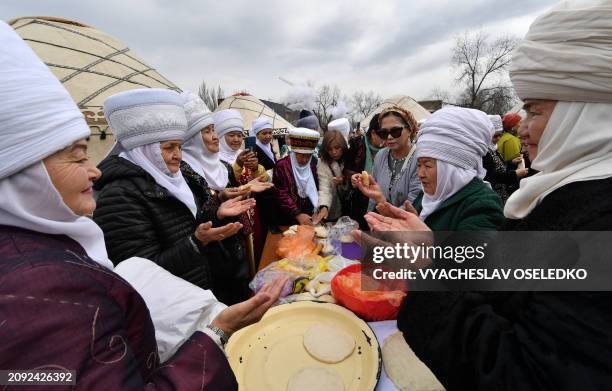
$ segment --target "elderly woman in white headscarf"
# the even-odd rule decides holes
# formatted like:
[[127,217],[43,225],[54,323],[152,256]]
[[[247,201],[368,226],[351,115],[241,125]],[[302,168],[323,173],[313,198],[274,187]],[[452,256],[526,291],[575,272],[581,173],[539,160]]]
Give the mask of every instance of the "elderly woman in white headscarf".
[[[420,130],[415,153],[417,161],[417,172],[422,184],[423,192],[417,196],[413,205],[422,220],[434,231],[477,231],[496,230],[503,221],[502,203],[499,197],[483,179],[486,173],[482,165],[482,158],[487,152],[494,130],[493,126],[486,114],[478,110],[450,107],[438,111],[429,118]],[[366,221],[375,220],[376,216],[372,214],[366,216]]]
[[[108,259],[102,231],[88,216],[96,206],[92,192],[92,182],[100,178],[100,172],[87,158],[87,138],[90,132],[81,113],[57,79],[19,36],[5,22],[0,22],[0,77],[3,87],[0,91],[0,220],[0,362],[0,368],[43,369],[58,371],[74,370],[72,388],[115,390],[197,390],[204,389],[237,390],[237,383],[221,348],[222,338],[258,318],[278,298],[279,286],[240,305],[222,310],[209,325],[197,322],[183,345],[161,366],[150,311],[142,297],[132,286],[113,271],[113,263]],[[139,264],[156,267],[160,288],[171,278],[186,284],[146,260]]]
[[[536,19],[514,53],[510,76],[517,93],[525,103],[527,118],[522,121],[519,137],[527,144],[533,167],[538,173],[521,181],[519,190],[511,195],[503,209],[507,219],[503,229],[517,231],[599,231],[602,238],[609,238],[605,232],[612,231],[612,85],[612,6],[609,1],[569,2],[560,3]],[[422,292],[412,291],[405,300],[398,319],[398,326],[414,351],[430,368],[447,389],[568,390],[580,389],[601,390],[610,388],[612,368],[612,295],[608,292],[506,292],[502,293]],[[405,230],[426,231],[428,227],[411,213],[394,210],[386,224],[397,224]],[[579,252],[570,251],[568,262],[588,266],[592,261]],[[563,248],[564,242],[540,243],[541,249]]]
[[[209,263],[214,261],[207,247],[211,242],[222,240],[235,234],[243,227],[240,223],[229,223],[220,227],[212,227],[212,221],[201,222],[198,217],[204,201],[193,193],[181,173],[180,166],[182,157],[181,148],[187,125],[182,99],[176,92],[163,89],[139,89],[123,92],[109,97],[104,103],[105,116],[117,140],[117,145],[113,150],[121,154],[108,156],[99,166],[104,173],[94,186],[98,193],[98,206],[94,214],[94,220],[103,229],[110,258],[116,264],[125,259],[136,256],[150,259],[172,273],[202,288],[213,288]],[[239,201],[221,206],[216,213],[219,220],[242,213],[252,207],[251,203]]]
[[[201,202],[198,222],[212,221],[213,228],[228,223],[227,218],[245,218],[244,213],[238,217],[239,212],[244,211],[244,206],[254,208],[256,203],[254,198],[241,199],[250,192],[261,192],[271,188],[272,184],[253,179],[249,184],[250,189],[227,188],[229,172],[219,159],[219,140],[215,132],[213,118],[205,104],[195,93],[187,92],[182,94],[184,101],[184,108],[188,123],[183,150],[183,160],[181,164],[181,172],[194,195]],[[233,304],[245,299],[251,294],[248,285],[249,276],[242,235],[236,235],[208,245],[208,256],[216,261],[210,263],[212,278],[212,289],[220,300],[227,304]]]

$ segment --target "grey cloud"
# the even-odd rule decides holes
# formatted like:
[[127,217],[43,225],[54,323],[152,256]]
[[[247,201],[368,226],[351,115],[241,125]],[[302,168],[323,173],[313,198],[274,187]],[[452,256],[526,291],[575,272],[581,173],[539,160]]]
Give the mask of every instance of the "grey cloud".
[[[483,1],[475,0],[451,3],[436,1],[396,1],[383,4],[394,7],[390,20],[376,20],[369,7],[381,7],[383,3],[313,1],[306,5],[283,0],[221,1],[185,0],[177,3],[164,0],[104,0],[100,2],[20,0],[3,0],[0,4],[0,18],[5,19],[27,15],[50,15],[64,17],[92,25],[118,38],[166,76],[184,88],[195,89],[202,79],[233,84],[224,86],[229,92],[248,86],[261,96],[281,98],[284,86],[276,76],[291,75],[304,81],[310,79],[333,83],[337,80],[358,80],[359,84],[340,85],[347,92],[362,88],[379,88],[382,94],[394,87],[384,83],[389,77],[415,77],[424,72],[449,65],[448,47],[440,44],[459,32],[489,23],[502,23],[511,18],[526,15],[553,4],[554,0]],[[357,56],[355,46],[367,38],[370,24],[380,25],[385,34]],[[451,79],[432,83],[442,86]]]

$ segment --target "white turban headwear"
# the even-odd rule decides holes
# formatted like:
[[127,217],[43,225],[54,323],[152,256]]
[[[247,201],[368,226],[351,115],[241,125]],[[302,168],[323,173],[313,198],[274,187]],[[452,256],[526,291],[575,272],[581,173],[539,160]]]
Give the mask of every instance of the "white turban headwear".
[[65,235],[79,243],[92,260],[109,269],[113,268],[112,262],[108,259],[102,230],[89,218],[76,215],[64,202],[51,180],[42,160],[51,155],[90,135],[90,131],[80,111],[66,90],[48,68],[10,26],[0,20],[0,102],[0,181],[0,224],[52,235]]
[[212,189],[220,191],[227,187],[229,180],[228,171],[224,165],[220,162],[219,152],[212,153],[205,145],[201,134],[201,130],[214,123],[212,115],[200,97],[191,92],[184,92],[182,95],[185,101],[184,106],[189,125],[188,131],[183,146],[183,160],[189,164],[192,169],[205,179],[208,184]]
[[511,72],[511,79],[521,99],[541,99],[558,101],[538,143],[538,152],[530,167],[540,172],[535,175],[521,180],[520,189],[513,193],[506,203],[504,211],[506,217],[516,219],[524,218],[551,192],[569,183],[607,178],[612,176],[612,6],[609,1],[567,1],[559,4],[535,20],[525,38],[515,50]]
[[486,173],[482,165],[482,159],[488,152],[488,147],[495,131],[493,124],[485,113],[478,110],[454,107],[448,107],[435,112],[420,128],[416,145],[415,158],[427,157],[436,159],[437,169],[437,184],[435,194],[431,195],[424,193],[420,217],[424,220],[440,206],[446,200],[464,187],[476,177],[483,179]]

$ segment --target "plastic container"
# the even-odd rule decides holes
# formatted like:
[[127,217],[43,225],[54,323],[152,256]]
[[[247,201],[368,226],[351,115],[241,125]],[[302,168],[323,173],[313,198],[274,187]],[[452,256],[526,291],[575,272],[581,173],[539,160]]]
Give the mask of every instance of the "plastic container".
[[355,264],[347,267],[338,272],[332,280],[331,284],[332,294],[339,304],[347,308],[366,321],[374,321],[391,320],[396,319],[402,302],[408,290],[407,285],[404,281],[395,281],[394,286],[384,286],[382,282],[374,280],[369,282],[375,284],[376,290],[361,290],[361,281],[369,276],[361,275],[362,264]]

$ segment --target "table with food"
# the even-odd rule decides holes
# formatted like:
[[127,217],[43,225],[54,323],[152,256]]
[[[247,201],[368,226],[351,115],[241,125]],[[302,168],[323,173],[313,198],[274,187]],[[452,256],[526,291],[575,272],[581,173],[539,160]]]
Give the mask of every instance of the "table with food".
[[367,276],[361,274],[362,250],[350,235],[359,225],[348,217],[341,217],[337,222],[310,226],[281,227],[283,234],[268,234],[258,271],[249,285],[255,293],[269,282],[280,276],[289,276],[279,304],[270,310],[261,321],[234,334],[226,347],[228,358],[242,391],[289,391],[314,390],[321,391],[444,390],[442,386],[428,368],[416,357],[397,329],[395,321],[402,301],[408,292],[407,288],[377,286],[377,281],[368,281],[368,290],[361,290],[361,284]]

